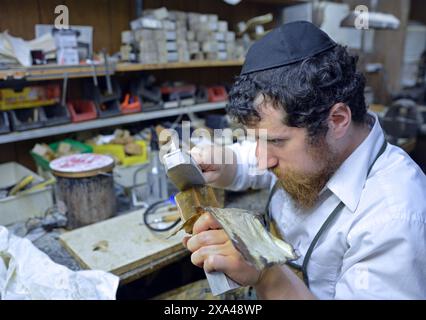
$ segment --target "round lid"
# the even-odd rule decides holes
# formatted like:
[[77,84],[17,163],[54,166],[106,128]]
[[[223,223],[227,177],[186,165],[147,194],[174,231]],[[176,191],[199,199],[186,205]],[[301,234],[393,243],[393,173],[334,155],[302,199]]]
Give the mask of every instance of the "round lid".
[[78,178],[86,177],[95,176],[101,173],[109,172],[113,169],[114,165],[114,159],[109,156],[97,154],[86,153],[84,154],[78,154],[67,156],[62,157],[54,160],[50,163],[50,167],[54,175],[63,177]]

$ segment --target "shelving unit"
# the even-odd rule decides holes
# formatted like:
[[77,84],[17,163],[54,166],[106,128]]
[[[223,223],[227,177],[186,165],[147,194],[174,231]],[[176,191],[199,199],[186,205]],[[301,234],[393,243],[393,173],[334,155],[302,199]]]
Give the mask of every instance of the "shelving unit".
[[[154,111],[125,115],[120,115],[115,117],[103,119],[99,119],[78,123],[71,123],[63,125],[37,129],[0,135],[0,144],[3,144],[28,140],[62,134],[118,125],[133,123],[141,121],[163,118],[191,112],[200,112],[225,108],[227,102],[219,102],[217,103],[207,103],[170,109],[163,109]],[[26,68],[20,68],[0,70],[0,81],[11,79],[25,79],[29,81],[56,80],[63,79],[66,74],[68,78],[79,78],[92,77],[94,73],[92,65],[67,66],[50,65],[46,66],[38,66]],[[109,74],[119,73],[134,72],[149,70],[161,70],[191,68],[232,67],[238,67],[243,64],[243,60],[229,60],[225,61],[192,61],[185,63],[145,64],[120,63],[111,65]],[[104,65],[96,65],[96,76],[104,76],[106,72]]]
[[[93,66],[89,65],[63,66],[57,65],[48,65],[44,66],[36,66],[25,68],[17,68],[0,70],[0,80],[17,79],[25,79],[29,81],[54,80],[63,79],[66,74],[68,78],[81,78],[92,77],[94,73]],[[142,64],[124,63],[112,64],[109,68],[109,74],[128,72],[132,72],[152,70],[163,70],[172,69],[195,68],[222,67],[235,67],[242,66],[244,60],[226,60],[222,61],[191,61],[183,63],[182,62],[158,64]],[[95,66],[96,75],[101,76],[106,75],[105,66],[101,64]]]
[[155,119],[163,118],[193,112],[200,112],[221,109],[225,108],[227,102],[218,102],[216,103],[208,103],[182,107],[145,112],[127,115],[123,115],[104,119],[99,119],[78,123],[73,123],[57,126],[37,129],[0,135],[0,144],[15,142],[34,139],[44,137],[93,129],[105,127],[126,124]]
[[[72,66],[50,65],[45,66],[35,66],[24,68],[25,67],[0,70],[0,80],[17,79],[25,79],[29,81],[51,80],[64,79],[65,75],[69,78],[78,78],[93,77],[93,67],[90,65],[78,65]],[[104,65],[96,65],[95,68],[96,74],[99,76],[106,75],[106,71]],[[109,74],[113,74],[113,67],[112,70],[110,68]]]
[[198,61],[194,60],[196,61],[170,63],[160,64],[139,64],[125,63],[121,63],[116,66],[116,72],[125,72],[136,71],[153,70],[175,69],[184,68],[196,68],[219,67],[223,67],[242,66],[244,60],[235,60],[213,61]]

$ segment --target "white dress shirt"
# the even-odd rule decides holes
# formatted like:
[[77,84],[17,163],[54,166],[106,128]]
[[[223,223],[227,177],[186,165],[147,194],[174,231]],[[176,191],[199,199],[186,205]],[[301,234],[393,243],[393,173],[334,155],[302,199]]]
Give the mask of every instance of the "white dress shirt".
[[[300,256],[296,263],[301,265],[308,248],[319,229],[340,201],[344,202],[344,207],[319,240],[314,249],[307,268],[311,292],[319,299],[426,299],[426,177],[416,163],[399,147],[388,144],[386,149],[373,166],[367,178],[368,167],[372,164],[384,141],[384,135],[376,116],[371,114],[376,119],[368,136],[343,163],[326,185],[316,206],[308,212],[296,209],[289,195],[282,188],[276,192],[270,203],[270,210],[280,233],[287,242],[291,243]],[[269,171],[257,176],[249,173],[256,166],[255,143],[246,142],[231,145],[238,159],[237,173],[233,183],[226,189],[235,190],[244,190],[248,188],[272,188],[277,178]]]

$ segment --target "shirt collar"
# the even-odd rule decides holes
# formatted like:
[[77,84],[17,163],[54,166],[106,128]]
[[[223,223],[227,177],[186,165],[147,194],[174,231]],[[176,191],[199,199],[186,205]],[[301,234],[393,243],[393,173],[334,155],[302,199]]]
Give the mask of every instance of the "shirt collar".
[[368,114],[374,118],[374,124],[369,134],[364,140],[342,164],[325,186],[332,192],[353,212],[355,211],[359,203],[362,191],[364,187],[367,177],[367,173],[369,168],[375,159],[384,141],[384,135],[377,116],[373,113],[368,112]]

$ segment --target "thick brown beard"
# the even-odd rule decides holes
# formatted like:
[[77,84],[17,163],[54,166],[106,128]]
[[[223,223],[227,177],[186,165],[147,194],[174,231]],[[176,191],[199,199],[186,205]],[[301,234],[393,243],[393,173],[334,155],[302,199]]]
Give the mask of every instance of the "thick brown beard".
[[319,145],[313,146],[309,145],[310,149],[309,153],[315,161],[321,165],[320,169],[313,173],[306,174],[290,169],[288,169],[281,173],[279,168],[273,168],[272,170],[279,179],[281,186],[290,196],[293,200],[296,206],[304,210],[312,209],[317,202],[321,191],[332,176],[340,166],[341,162],[325,141],[324,141]]

